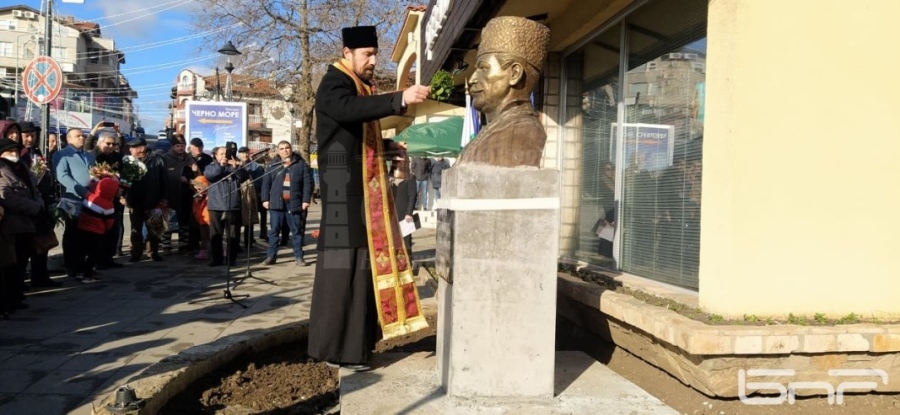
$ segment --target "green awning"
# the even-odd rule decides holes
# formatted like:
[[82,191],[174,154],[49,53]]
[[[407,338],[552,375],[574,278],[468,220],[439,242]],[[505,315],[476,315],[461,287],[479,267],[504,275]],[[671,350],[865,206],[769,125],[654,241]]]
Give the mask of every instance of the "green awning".
[[412,125],[393,138],[397,141],[407,142],[408,147],[407,152],[409,156],[420,157],[434,157],[438,156],[449,157],[457,157],[461,150],[461,140],[464,121],[462,117],[450,117],[440,122]]

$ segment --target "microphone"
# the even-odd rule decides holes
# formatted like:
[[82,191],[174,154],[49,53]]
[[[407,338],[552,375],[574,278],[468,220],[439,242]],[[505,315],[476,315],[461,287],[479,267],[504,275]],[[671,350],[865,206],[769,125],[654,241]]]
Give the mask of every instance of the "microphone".
[[267,148],[265,148],[251,153],[249,156],[250,159],[254,159],[258,156],[266,153],[270,150]]

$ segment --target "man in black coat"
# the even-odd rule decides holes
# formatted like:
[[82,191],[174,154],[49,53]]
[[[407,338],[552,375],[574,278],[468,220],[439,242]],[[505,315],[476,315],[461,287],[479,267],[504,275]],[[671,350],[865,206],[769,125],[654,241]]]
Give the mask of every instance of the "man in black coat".
[[[140,262],[144,249],[144,241],[143,229],[149,212],[165,204],[167,177],[164,163],[158,155],[150,153],[147,148],[147,141],[143,138],[138,138],[128,142],[130,155],[145,164],[147,171],[141,179],[132,183],[126,194],[126,201],[128,205],[131,225],[131,254],[128,262]],[[160,239],[149,231],[147,238],[150,246],[151,258],[155,261],[162,261],[159,251]]]
[[430,186],[431,160],[425,157],[413,157],[411,160],[411,172],[415,180],[417,191],[420,196],[418,205],[420,205],[419,209],[424,210],[428,210],[428,204],[429,194],[428,190]]
[[[398,222],[414,222],[414,212],[417,202],[417,185],[410,172],[410,164],[408,160],[394,160],[392,164],[392,180],[391,188],[396,209],[395,210]],[[404,243],[409,254],[412,255],[412,233],[403,237]]]
[[[403,114],[407,105],[423,102],[430,89],[417,84],[401,92],[383,94],[359,93],[358,85],[371,89],[378,52],[378,41],[374,26],[343,28],[343,59],[329,68],[320,83],[316,96],[316,129],[318,141],[318,159],[323,210],[311,309],[308,353],[313,358],[357,370],[365,370],[378,336],[378,318],[369,259],[367,229],[364,204],[363,172],[364,128],[372,126],[368,123],[390,115]],[[384,152],[405,155],[404,146],[385,139]]]
[[230,265],[234,264],[238,254],[241,219],[241,197],[239,189],[239,185],[250,178],[249,173],[244,169],[239,168],[240,162],[235,159],[227,159],[227,148],[223,146],[215,149],[215,161],[205,168],[204,175],[210,182],[207,201],[210,220],[210,267],[224,264],[223,244],[223,237],[227,236],[229,245],[228,260]]
[[[129,142],[129,151],[131,156],[143,162],[147,169],[145,175],[139,180],[132,183],[126,194],[126,199],[129,209],[129,214],[131,225],[131,253],[129,262],[140,262],[144,249],[144,242],[143,229],[149,212],[158,207],[164,205],[166,192],[167,178],[164,162],[155,154],[150,154],[147,150],[147,141],[143,138],[137,138]],[[147,238],[150,244],[151,258],[155,261],[163,261],[159,253],[159,238],[149,231]]]
[[311,172],[305,161],[298,155],[294,153],[291,144],[287,141],[280,141],[277,148],[279,157],[273,160],[269,165],[264,176],[261,191],[261,198],[263,205],[271,215],[269,235],[269,245],[265,265],[275,264],[282,228],[285,224],[289,227],[295,261],[298,265],[305,266],[309,264],[304,260],[303,239],[305,231],[305,212],[309,207],[312,195],[313,184]]

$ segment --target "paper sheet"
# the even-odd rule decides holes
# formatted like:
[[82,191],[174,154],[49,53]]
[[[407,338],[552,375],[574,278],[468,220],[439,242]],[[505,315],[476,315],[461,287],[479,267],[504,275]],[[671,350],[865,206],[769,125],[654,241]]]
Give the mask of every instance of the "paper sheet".
[[598,233],[598,237],[605,240],[609,241],[613,241],[615,232],[615,228],[607,223]]
[[413,233],[417,228],[414,221],[412,222],[408,222],[405,220],[401,220],[399,223],[402,236],[404,237]]

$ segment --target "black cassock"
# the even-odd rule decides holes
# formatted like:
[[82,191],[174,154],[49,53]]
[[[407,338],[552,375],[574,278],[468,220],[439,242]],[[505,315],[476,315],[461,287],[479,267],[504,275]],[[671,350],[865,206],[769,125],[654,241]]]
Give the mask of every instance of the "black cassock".
[[314,359],[344,364],[358,364],[367,363],[374,345],[380,337],[371,271],[369,263],[362,174],[363,123],[391,115],[402,114],[402,92],[363,97],[358,96],[354,81],[334,66],[330,66],[317,89],[315,108],[320,186],[323,208],[317,250],[318,251],[310,316],[308,354]]

